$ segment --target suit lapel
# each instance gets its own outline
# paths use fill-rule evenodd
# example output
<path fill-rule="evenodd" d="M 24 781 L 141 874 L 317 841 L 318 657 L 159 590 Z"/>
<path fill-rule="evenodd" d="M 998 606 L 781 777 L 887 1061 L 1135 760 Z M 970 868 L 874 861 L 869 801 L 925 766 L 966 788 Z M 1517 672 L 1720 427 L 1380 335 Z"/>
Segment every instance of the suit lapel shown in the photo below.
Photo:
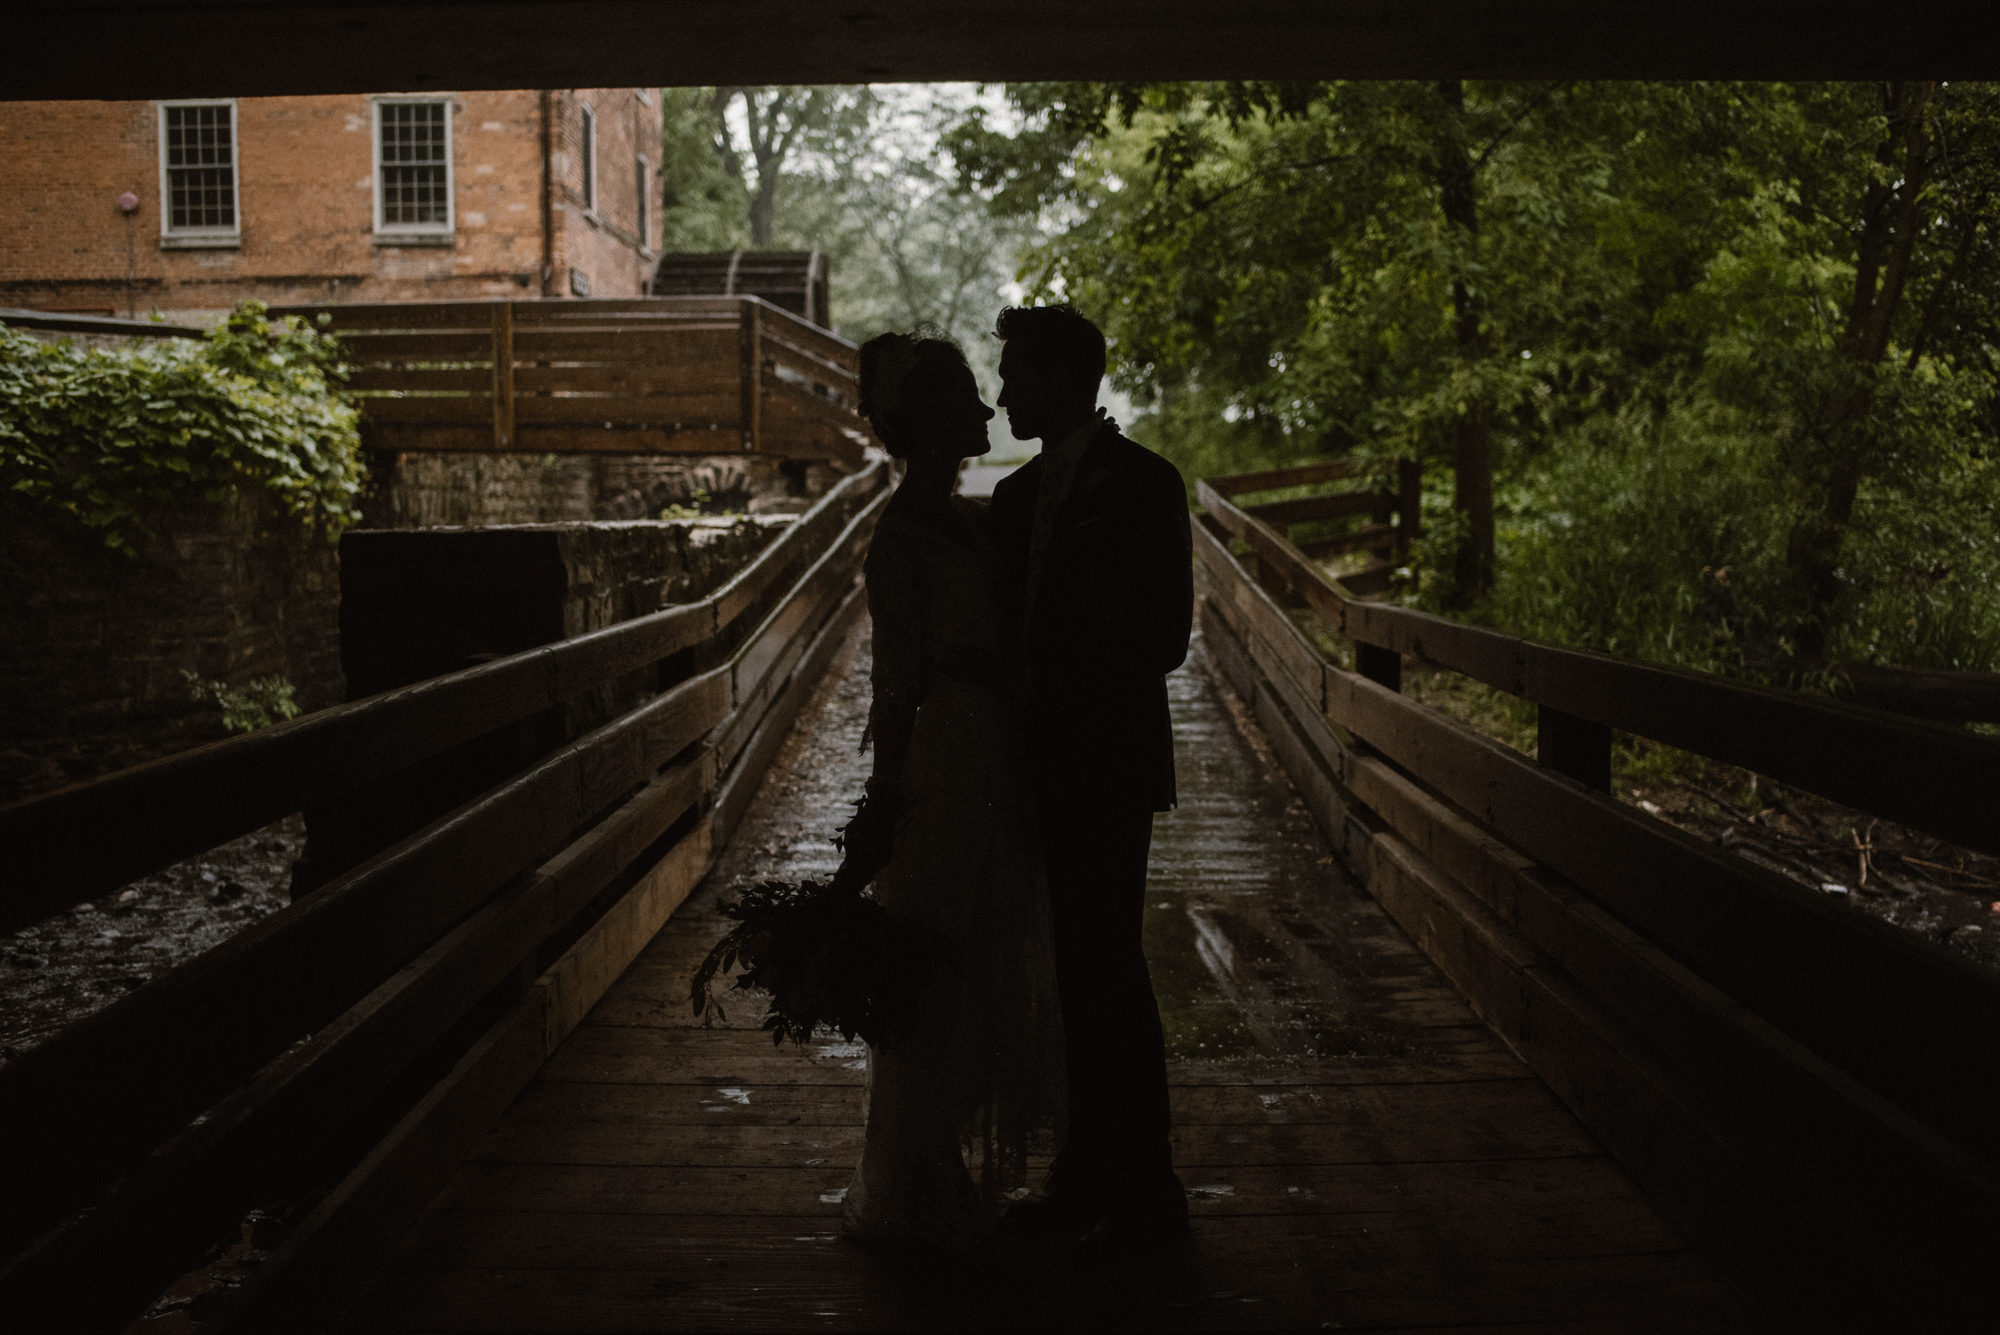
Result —
<path fill-rule="evenodd" d="M 1113 473 L 1105 461 L 1110 442 L 1118 433 L 1108 426 L 1092 439 L 1078 464 L 1069 489 L 1056 513 L 1052 535 L 1073 531 L 1082 515 L 1095 503 L 1099 491 L 1113 479 Z"/>

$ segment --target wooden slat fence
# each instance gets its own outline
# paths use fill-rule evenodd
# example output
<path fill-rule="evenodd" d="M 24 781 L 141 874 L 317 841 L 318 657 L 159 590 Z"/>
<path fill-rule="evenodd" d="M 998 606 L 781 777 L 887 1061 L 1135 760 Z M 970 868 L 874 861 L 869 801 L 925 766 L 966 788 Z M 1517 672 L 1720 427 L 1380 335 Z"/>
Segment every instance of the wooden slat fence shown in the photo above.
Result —
<path fill-rule="evenodd" d="M 350 1149 L 367 1153 L 246 1292 L 225 1328 L 306 1331 L 328 1306 L 297 1305 L 388 1244 L 436 1189 L 480 1119 L 494 1117 L 690 890 L 734 828 L 815 679 L 864 607 L 858 569 L 890 482 L 879 461 L 841 484 L 742 572 L 707 599 L 137 768 L 0 812 L 0 838 L 61 887 L 29 895 L 28 917 L 185 856 L 691 647 L 717 643 L 724 652 L 647 703 L 562 747 L 351 872 L 69 1028 L 0 1071 L 0 1238 L 0 1328 L 116 1330 L 274 1184 L 374 1119 L 389 1118 Z"/>
<path fill-rule="evenodd" d="M 349 383 L 361 406 L 364 441 L 374 449 L 533 452 L 722 453 L 740 450 L 860 466 L 869 430 L 857 413 L 858 351 L 853 344 L 757 297 L 665 297 L 622 300 L 472 301 L 279 307 L 272 312 L 316 321 L 340 336 L 353 369 Z"/>
<path fill-rule="evenodd" d="M 1206 484 L 1216 493 L 1233 499 L 1259 492 L 1291 490 L 1331 483 L 1362 482 L 1361 486 L 1240 506 L 1241 510 L 1287 538 L 1293 527 L 1355 517 L 1365 517 L 1365 523 L 1301 542 L 1300 551 L 1319 558 L 1355 551 L 1368 551 L 1373 563 L 1344 575 L 1341 582 L 1352 593 L 1365 595 L 1388 589 L 1396 570 L 1408 562 L 1411 546 L 1421 533 L 1421 467 L 1415 460 L 1377 461 L 1346 457 L 1290 468 L 1208 479 Z M 1394 468 L 1394 488 L 1383 480 L 1384 469 Z"/>
<path fill-rule="evenodd" d="M 1950 727 L 1542 643 L 1357 597 L 1234 496 L 1324 477 L 1325 465 L 1199 483 L 1200 616 L 1213 655 L 1271 734 L 1281 760 L 1348 863 L 1500 1031 L 1689 1232 L 1774 1296 L 1774 1310 L 1838 1310 L 1871 1328 L 1944 1329 L 1986 1298 L 1967 1287 L 2000 1236 L 2000 984 L 1957 955 L 1842 905 L 1616 800 L 1608 792 L 1613 728 L 1698 752 L 1976 849 L 2000 852 L 2000 743 Z M 1405 654 L 1462 673 L 1534 702 L 1542 715 L 1538 762 L 1399 694 Z M 1293 619 L 1304 609 L 1356 646 L 1357 673 L 1328 662 Z"/>

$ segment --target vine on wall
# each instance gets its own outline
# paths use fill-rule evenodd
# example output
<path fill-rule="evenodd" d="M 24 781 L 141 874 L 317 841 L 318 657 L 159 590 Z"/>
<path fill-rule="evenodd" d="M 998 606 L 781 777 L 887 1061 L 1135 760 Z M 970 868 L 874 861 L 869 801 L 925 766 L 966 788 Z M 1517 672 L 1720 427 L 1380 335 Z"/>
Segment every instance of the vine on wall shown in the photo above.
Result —
<path fill-rule="evenodd" d="M 61 514 L 100 535 L 108 548 L 134 554 L 150 535 L 144 514 L 197 497 L 220 501 L 238 487 L 261 487 L 278 495 L 289 514 L 333 537 L 359 519 L 358 501 L 365 481 L 356 409 L 342 392 L 345 375 L 336 338 L 292 316 L 273 322 L 260 301 L 247 301 L 203 340 L 155 340 L 116 349 L 85 349 L 68 342 L 45 343 L 0 325 L 0 492 L 10 503 Z"/>

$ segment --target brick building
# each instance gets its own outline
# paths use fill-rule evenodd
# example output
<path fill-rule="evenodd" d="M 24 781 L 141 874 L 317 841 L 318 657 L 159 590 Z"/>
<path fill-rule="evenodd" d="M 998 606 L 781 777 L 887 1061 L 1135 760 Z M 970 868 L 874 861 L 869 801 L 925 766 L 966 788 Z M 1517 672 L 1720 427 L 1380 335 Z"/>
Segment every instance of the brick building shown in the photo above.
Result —
<path fill-rule="evenodd" d="M 184 319 L 212 317 L 253 295 L 274 304 L 588 295 L 618 297 L 645 295 L 660 245 L 660 101 L 652 89 L 613 89 L 203 99 L 174 102 L 0 102 L 0 306 L 126 314 L 160 310 Z"/>

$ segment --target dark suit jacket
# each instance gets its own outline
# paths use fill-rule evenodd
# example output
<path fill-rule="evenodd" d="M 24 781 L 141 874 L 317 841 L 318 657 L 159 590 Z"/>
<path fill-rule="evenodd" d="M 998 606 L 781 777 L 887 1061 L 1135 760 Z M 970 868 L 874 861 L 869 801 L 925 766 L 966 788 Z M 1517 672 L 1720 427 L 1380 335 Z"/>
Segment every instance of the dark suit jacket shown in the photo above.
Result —
<path fill-rule="evenodd" d="M 1086 449 L 1055 522 L 1023 648 L 1031 671 L 1032 691 L 1026 717 L 1028 750 L 1036 785 L 1044 799 L 1168 810 L 1176 803 L 1171 725 L 1164 677 L 1186 659 L 1192 620 L 1192 552 L 1184 483 L 1174 465 L 1107 426 Z M 990 518 L 1005 577 L 1004 595 L 1012 626 L 1021 627 L 1042 460 L 1037 457 L 997 484 Z"/>

